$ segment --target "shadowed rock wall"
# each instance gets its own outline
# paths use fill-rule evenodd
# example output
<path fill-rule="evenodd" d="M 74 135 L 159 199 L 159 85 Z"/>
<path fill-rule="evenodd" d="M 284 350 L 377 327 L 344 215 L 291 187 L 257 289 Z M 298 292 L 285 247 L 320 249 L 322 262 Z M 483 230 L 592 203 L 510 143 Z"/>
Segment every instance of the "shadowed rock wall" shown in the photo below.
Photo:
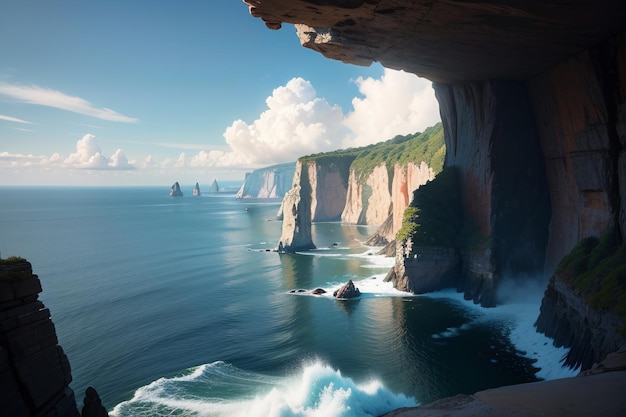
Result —
<path fill-rule="evenodd" d="M 50 312 L 37 297 L 42 290 L 41 284 L 37 276 L 33 274 L 31 264 L 24 261 L 13 263 L 0 263 L 0 415 L 16 417 L 29 416 L 60 417 L 79 417 L 73 392 L 68 386 L 72 379 L 68 360 L 58 342 L 55 329 L 50 317 Z"/>

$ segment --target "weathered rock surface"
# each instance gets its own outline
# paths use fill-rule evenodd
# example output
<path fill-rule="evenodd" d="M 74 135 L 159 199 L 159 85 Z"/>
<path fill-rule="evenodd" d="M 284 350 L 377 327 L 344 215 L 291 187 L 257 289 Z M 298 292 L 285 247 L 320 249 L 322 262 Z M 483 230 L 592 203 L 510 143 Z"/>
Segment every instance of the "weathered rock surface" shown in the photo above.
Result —
<path fill-rule="evenodd" d="M 398 0 L 330 0 L 326 1 L 296 0 L 243 0 L 249 5 L 252 16 L 259 17 L 272 29 L 278 29 L 283 22 L 296 24 L 297 34 L 303 46 L 318 51 L 327 57 L 358 65 L 367 65 L 376 60 L 386 67 L 405 70 L 437 82 L 449 83 L 503 79 L 524 79 L 544 71 L 623 29 L 626 18 L 626 5 L 620 0 L 583 1 L 574 4 L 555 1 L 479 1 L 465 2 L 437 0 L 419 2 Z"/>
<path fill-rule="evenodd" d="M 298 161 L 296 165 L 296 170 L 293 179 L 292 188 L 287 192 L 282 201 L 280 210 L 283 216 L 282 231 L 278 246 L 285 252 L 293 252 L 301 250 L 306 250 L 315 248 L 312 238 L 310 225 L 311 223 L 312 186 L 309 180 L 309 165 Z"/>
<path fill-rule="evenodd" d="M 282 198 L 290 188 L 293 180 L 296 165 L 294 161 L 293 163 L 280 164 L 264 168 L 258 169 L 246 174 L 245 180 L 236 195 L 236 198 Z"/>
<path fill-rule="evenodd" d="M 29 416 L 72 417 L 79 416 L 73 391 L 68 387 L 72 379 L 69 362 L 58 342 L 55 329 L 50 317 L 50 312 L 37 297 L 42 290 L 38 276 L 33 274 L 31 264 L 25 261 L 12 263 L 0 263 L 0 388 L 0 414 L 15 417 Z"/>
<path fill-rule="evenodd" d="M 560 280 L 553 277 L 544 296 L 541 307 L 541 313 L 536 323 L 537 330 L 554 339 L 555 346 L 572 347 L 565 358 L 565 364 L 573 368 L 590 369 L 594 363 L 600 363 L 609 353 L 617 351 L 621 346 L 626 345 L 626 335 L 621 331 L 624 324 L 623 320 L 613 312 L 605 310 L 597 310 L 588 306 L 583 297 L 575 292 L 566 284 Z"/>
<path fill-rule="evenodd" d="M 340 299 L 349 299 L 359 297 L 361 293 L 359 289 L 355 287 L 354 283 L 350 279 L 349 281 L 333 293 L 333 297 Z"/>

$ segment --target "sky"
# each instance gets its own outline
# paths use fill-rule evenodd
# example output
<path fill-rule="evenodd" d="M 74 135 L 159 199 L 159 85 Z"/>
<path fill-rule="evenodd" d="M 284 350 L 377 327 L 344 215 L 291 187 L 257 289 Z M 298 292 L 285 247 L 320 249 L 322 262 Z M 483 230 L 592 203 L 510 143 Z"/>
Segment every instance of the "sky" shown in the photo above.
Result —
<path fill-rule="evenodd" d="M 332 60 L 301 46 L 292 25 L 285 24 L 278 32 L 268 29 L 261 20 L 251 17 L 245 4 L 239 0 L 110 0 L 98 2 L 79 0 L 3 0 L 0 4 L 0 185 L 58 185 L 95 186 L 143 185 L 170 186 L 176 181 L 189 187 L 220 181 L 243 181 L 246 171 L 294 160 L 307 154 L 365 145 L 424 130 L 441 119 L 431 83 L 412 74 L 387 69 L 376 63 L 366 68 Z"/>

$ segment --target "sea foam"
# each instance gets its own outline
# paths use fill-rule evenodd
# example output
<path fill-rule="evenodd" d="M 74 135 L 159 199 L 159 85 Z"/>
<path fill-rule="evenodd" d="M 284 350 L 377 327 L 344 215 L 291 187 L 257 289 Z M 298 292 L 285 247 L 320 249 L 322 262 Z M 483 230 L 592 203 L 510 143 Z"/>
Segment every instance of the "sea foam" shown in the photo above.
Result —
<path fill-rule="evenodd" d="M 292 375 L 281 378 L 246 372 L 223 362 L 217 362 L 188 370 L 189 374 L 168 378 L 161 378 L 137 390 L 132 399 L 116 406 L 111 412 L 112 416 L 187 416 L 296 417 L 358 417 L 378 416 L 398 408 L 417 405 L 415 400 L 402 394 L 393 394 L 379 380 L 374 380 L 358 383 L 318 360 L 304 365 Z"/>

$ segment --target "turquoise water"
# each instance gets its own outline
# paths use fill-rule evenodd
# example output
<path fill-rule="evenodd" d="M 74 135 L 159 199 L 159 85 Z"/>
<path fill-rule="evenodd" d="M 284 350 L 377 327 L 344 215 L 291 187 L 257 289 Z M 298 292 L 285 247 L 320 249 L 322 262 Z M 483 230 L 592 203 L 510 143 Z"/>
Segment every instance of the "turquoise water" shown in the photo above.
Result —
<path fill-rule="evenodd" d="M 382 281 L 391 264 L 361 244 L 375 229 L 331 223 L 314 224 L 313 235 L 319 249 L 305 254 L 279 254 L 270 251 L 280 234 L 281 222 L 275 219 L 279 200 L 235 200 L 234 190 L 193 198 L 189 189 L 183 198 L 168 197 L 168 188 L 0 188 L 0 252 L 3 257 L 18 255 L 29 259 L 44 288 L 40 297 L 50 309 L 60 342 L 72 364 L 73 386 L 79 403 L 88 384 L 94 386 L 113 415 L 124 416 L 193 415 L 212 416 L 375 416 L 399 407 L 429 402 L 443 397 L 501 385 L 537 380 L 531 352 L 519 353 L 511 342 L 511 317 L 490 314 L 450 297 L 417 297 L 395 291 Z M 364 294 L 359 300 L 337 301 L 331 297 L 291 294 L 292 289 L 335 288 L 351 278 Z"/>

